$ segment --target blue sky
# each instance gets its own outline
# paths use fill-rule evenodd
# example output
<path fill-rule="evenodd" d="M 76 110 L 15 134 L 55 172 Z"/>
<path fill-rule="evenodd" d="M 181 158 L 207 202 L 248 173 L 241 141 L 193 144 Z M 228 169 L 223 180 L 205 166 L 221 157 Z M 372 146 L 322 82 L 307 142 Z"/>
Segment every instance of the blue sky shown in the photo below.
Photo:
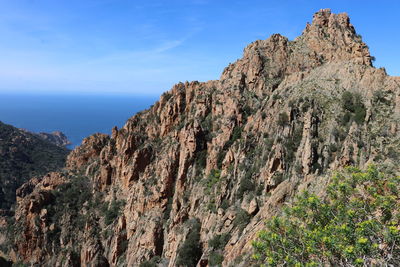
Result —
<path fill-rule="evenodd" d="M 358 33 L 362 35 L 376 59 L 375 66 L 384 66 L 389 74 L 400 76 L 400 64 L 399 55 L 400 31 L 398 19 L 400 8 L 398 1 L 344 1 L 282 0 L 278 1 L 256 0 L 241 1 L 205 0 L 146 0 L 0 0 L 0 92 L 26 92 L 41 93 L 45 92 L 60 93 L 70 92 L 99 93 L 160 94 L 179 81 L 218 79 L 224 67 L 241 57 L 243 48 L 252 41 L 267 38 L 274 33 L 280 33 L 292 39 L 301 34 L 307 21 L 311 21 L 313 13 L 322 8 L 330 7 L 334 13 L 347 12 Z"/>

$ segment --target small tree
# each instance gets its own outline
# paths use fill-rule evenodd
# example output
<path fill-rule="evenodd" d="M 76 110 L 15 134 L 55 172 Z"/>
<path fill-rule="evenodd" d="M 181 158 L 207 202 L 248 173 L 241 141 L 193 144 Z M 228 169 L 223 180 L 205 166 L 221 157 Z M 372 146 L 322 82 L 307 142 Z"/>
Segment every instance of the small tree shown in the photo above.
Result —
<path fill-rule="evenodd" d="M 193 219 L 195 220 L 190 221 L 190 225 L 189 229 L 191 230 L 183 244 L 180 247 L 178 251 L 177 264 L 179 266 L 191 267 L 195 267 L 200 259 L 202 252 L 202 246 L 200 242 L 200 231 L 201 227 L 200 223 L 198 219 Z"/>
<path fill-rule="evenodd" d="M 289 119 L 288 115 L 284 112 L 282 114 L 281 112 L 278 116 L 278 119 L 277 124 L 282 127 L 286 125 L 289 121 Z"/>
<path fill-rule="evenodd" d="M 361 171 L 355 168 L 349 168 L 343 173 L 335 175 L 327 190 L 326 198 L 320 198 L 305 191 L 290 207 L 286 208 L 283 216 L 274 217 L 266 222 L 266 229 L 260 232 L 257 240 L 252 243 L 256 253 L 252 256 L 256 262 L 268 266 L 374 266 L 397 265 L 400 261 L 400 228 L 399 201 L 400 178 L 382 174 L 374 166 L 370 166 L 366 171 Z"/>

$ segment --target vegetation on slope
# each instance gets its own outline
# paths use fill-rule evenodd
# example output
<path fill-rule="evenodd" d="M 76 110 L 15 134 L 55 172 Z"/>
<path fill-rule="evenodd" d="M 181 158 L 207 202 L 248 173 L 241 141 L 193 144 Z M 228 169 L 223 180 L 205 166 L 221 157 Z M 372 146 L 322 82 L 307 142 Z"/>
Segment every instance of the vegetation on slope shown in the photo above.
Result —
<path fill-rule="evenodd" d="M 51 171 L 57 170 L 63 167 L 67 156 L 69 152 L 67 149 L 57 146 L 35 135 L 18 129 L 14 127 L 0 122 L 0 209 L 9 209 L 15 201 L 15 193 L 16 189 L 33 176 L 41 176 Z"/>
<path fill-rule="evenodd" d="M 369 166 L 365 172 L 355 168 L 347 168 L 344 172 L 336 174 L 332 179 L 328 187 L 326 197 L 322 198 L 308 192 L 302 193 L 292 205 L 284 210 L 283 216 L 270 218 L 266 223 L 266 229 L 260 232 L 257 240 L 252 243 L 256 253 L 252 257 L 262 266 L 352 266 L 393 264 L 397 265 L 400 261 L 400 215 L 397 208 L 399 203 L 400 178 L 388 173 L 380 173 L 375 166 Z"/>

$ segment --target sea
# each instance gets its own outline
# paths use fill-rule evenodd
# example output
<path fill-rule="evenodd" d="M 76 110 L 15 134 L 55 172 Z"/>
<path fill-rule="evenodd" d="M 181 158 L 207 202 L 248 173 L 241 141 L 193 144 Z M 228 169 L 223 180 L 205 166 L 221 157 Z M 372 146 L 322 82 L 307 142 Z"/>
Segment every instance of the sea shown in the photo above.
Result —
<path fill-rule="evenodd" d="M 60 131 L 64 133 L 72 143 L 68 148 L 73 149 L 81 143 L 84 138 L 95 133 L 101 133 L 110 134 L 113 126 L 122 127 L 129 118 L 138 112 L 148 108 L 158 100 L 159 96 L 127 95 L 119 95 L 67 94 L 35 94 L 31 93 L 27 94 L 17 93 L 0 93 L 0 121 L 7 124 L 33 132 L 45 132 L 50 133 L 54 131 Z"/>

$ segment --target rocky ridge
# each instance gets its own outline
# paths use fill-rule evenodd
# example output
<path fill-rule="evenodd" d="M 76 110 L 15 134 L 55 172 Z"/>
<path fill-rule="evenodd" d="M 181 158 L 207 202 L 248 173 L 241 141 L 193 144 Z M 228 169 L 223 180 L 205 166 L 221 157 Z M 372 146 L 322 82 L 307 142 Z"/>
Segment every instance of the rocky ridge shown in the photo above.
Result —
<path fill-rule="evenodd" d="M 316 13 L 311 24 L 307 25 L 301 36 L 292 41 L 278 34 L 255 42 L 246 47 L 242 58 L 226 67 L 218 81 L 178 83 L 149 109 L 141 112 L 129 119 L 122 129 L 114 128 L 111 136 L 97 134 L 89 137 L 69 155 L 65 169 L 27 182 L 17 192 L 18 207 L 15 214 L 14 239 L 8 246 L 8 255 L 13 261 L 50 266 L 136 266 L 158 262 L 159 266 L 177 266 L 186 260 L 183 247 L 198 234 L 198 252 L 189 266 L 212 266 L 216 262 L 225 266 L 248 266 L 251 249 L 250 242 L 262 227 L 265 219 L 279 212 L 281 206 L 305 187 L 322 195 L 330 173 L 346 165 L 364 166 L 370 162 L 377 162 L 396 167 L 400 142 L 399 134 L 400 94 L 399 77 L 389 77 L 383 69 L 374 69 L 368 48 L 356 32 L 346 14 L 334 14 L 327 8 Z M 218 238 L 226 240 L 217 246 L 210 245 Z"/>
<path fill-rule="evenodd" d="M 41 138 L 54 144 L 63 147 L 65 147 L 71 144 L 71 142 L 70 142 L 65 134 L 59 131 L 55 131 L 51 133 L 47 133 L 41 132 L 37 134 L 41 137 Z"/>
<path fill-rule="evenodd" d="M 43 139 L 37 135 L 0 122 L 0 210 L 7 211 L 15 201 L 15 192 L 17 188 L 34 176 L 41 176 L 49 172 L 58 170 L 65 166 L 65 162 L 69 151 Z"/>

